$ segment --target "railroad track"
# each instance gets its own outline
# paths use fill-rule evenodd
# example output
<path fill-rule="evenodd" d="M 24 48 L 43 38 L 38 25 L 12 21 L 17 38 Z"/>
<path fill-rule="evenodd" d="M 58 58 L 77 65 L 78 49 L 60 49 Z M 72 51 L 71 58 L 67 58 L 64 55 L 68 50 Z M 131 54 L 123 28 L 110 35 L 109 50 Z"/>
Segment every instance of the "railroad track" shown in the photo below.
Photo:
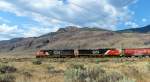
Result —
<path fill-rule="evenodd" d="M 150 58 L 0 58 L 0 62 L 18 62 L 31 61 L 38 60 L 42 61 L 55 62 L 68 62 L 72 61 L 79 62 L 122 62 L 129 61 L 133 62 L 140 61 L 149 61 L 150 63 Z"/>

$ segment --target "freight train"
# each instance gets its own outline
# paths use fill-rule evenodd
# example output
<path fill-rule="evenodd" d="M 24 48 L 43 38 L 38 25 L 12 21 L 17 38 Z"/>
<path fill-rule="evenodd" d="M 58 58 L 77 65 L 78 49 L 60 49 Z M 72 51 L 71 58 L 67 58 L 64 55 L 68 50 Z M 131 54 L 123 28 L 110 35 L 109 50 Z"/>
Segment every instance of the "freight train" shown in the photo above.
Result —
<path fill-rule="evenodd" d="M 37 51 L 36 56 L 36 58 L 50 57 L 55 58 L 63 58 L 70 57 L 68 58 L 79 57 L 150 57 L 150 48 L 129 48 L 123 49 L 109 48 L 106 48 L 102 49 L 63 49 L 65 50 L 61 49 L 59 51 L 59 49 L 43 50 L 41 50 Z"/>

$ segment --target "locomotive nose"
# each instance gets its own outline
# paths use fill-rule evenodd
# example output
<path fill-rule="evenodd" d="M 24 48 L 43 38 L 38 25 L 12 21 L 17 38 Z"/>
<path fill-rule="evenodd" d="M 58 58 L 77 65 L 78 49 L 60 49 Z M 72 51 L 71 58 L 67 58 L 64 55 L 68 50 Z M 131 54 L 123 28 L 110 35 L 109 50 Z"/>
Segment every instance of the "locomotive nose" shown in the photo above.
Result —
<path fill-rule="evenodd" d="M 46 51 L 42 50 L 38 50 L 40 51 L 37 51 L 36 56 L 37 58 L 42 57 L 46 57 L 48 55 Z"/>

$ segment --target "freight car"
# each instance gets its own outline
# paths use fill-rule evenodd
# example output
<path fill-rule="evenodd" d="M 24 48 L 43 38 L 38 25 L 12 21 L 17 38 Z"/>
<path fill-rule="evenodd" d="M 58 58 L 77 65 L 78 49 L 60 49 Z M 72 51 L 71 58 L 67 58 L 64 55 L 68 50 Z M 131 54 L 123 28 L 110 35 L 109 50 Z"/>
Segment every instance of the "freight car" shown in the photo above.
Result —
<path fill-rule="evenodd" d="M 122 49 L 110 48 L 105 48 L 103 49 L 71 49 L 57 50 L 53 49 L 55 50 L 39 50 L 36 55 L 37 58 L 46 57 L 62 58 L 63 56 L 63 58 L 66 57 L 72 58 L 73 57 L 123 57 L 121 56 L 126 57 L 131 57 L 135 56 L 133 57 L 139 56 L 137 57 L 141 56 L 148 57 L 150 56 L 150 48 L 142 48 L 128 49 L 130 48 L 126 49 Z"/>
<path fill-rule="evenodd" d="M 148 57 L 150 56 L 150 48 L 135 48 L 133 49 L 125 49 L 123 50 L 125 55 L 129 57 L 143 56 Z"/>

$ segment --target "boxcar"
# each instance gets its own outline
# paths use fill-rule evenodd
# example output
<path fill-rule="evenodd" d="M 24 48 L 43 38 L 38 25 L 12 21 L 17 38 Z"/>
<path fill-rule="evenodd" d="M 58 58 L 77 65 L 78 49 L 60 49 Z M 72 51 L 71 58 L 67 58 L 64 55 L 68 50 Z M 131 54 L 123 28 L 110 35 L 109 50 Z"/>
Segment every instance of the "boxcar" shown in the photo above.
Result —
<path fill-rule="evenodd" d="M 150 48 L 137 48 L 133 49 L 124 49 L 124 54 L 127 56 L 150 56 Z"/>

